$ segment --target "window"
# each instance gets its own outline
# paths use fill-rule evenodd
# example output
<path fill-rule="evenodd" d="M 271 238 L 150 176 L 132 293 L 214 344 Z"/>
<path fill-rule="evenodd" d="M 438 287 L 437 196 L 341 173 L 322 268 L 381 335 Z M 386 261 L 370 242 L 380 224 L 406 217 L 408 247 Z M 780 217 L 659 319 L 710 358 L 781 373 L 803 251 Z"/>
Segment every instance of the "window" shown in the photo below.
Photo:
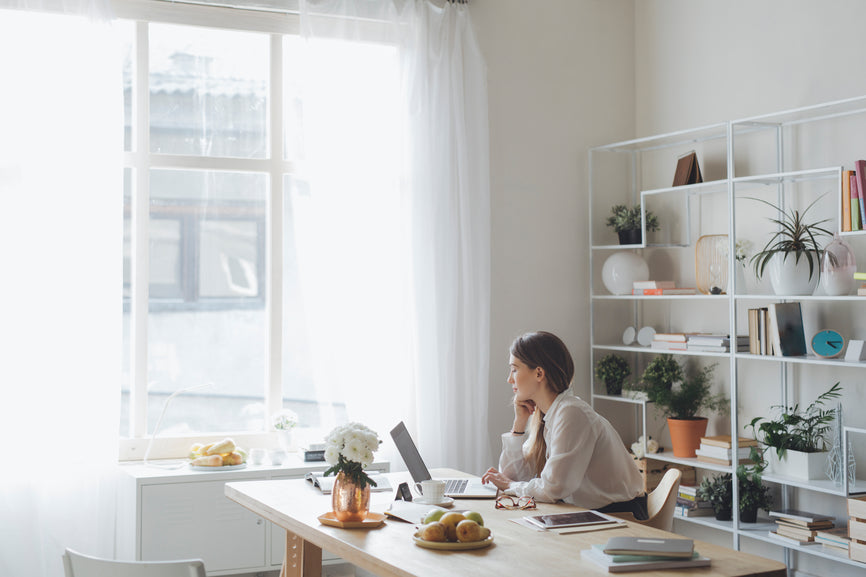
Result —
<path fill-rule="evenodd" d="M 386 45 L 347 46 L 335 41 L 328 65 L 344 67 L 331 82 L 302 87 L 298 80 L 310 66 L 296 35 L 272 28 L 275 18 L 257 20 L 255 13 L 220 21 L 224 27 L 198 26 L 197 16 L 213 9 L 172 5 L 172 23 L 135 19 L 122 27 L 128 42 L 124 84 L 126 172 L 124 196 L 124 381 L 122 385 L 121 458 L 140 458 L 159 421 L 159 440 L 175 439 L 150 456 L 181 456 L 192 438 L 218 434 L 253 435 L 268 430 L 269 415 L 283 407 L 292 408 L 315 434 L 349 417 L 349 406 L 370 396 L 351 373 L 369 363 L 357 345 L 359 339 L 398 341 L 408 348 L 407 327 L 405 225 L 397 212 L 402 202 L 392 159 L 399 155 L 398 125 L 393 119 L 398 94 L 395 51 Z M 344 152 L 339 170 L 310 161 L 310 152 L 334 148 Z M 363 123 L 363 141 L 330 137 L 348 123 Z M 391 361 L 391 379 L 406 382 L 410 373 L 407 356 Z M 311 191 L 311 178 L 320 184 Z"/>

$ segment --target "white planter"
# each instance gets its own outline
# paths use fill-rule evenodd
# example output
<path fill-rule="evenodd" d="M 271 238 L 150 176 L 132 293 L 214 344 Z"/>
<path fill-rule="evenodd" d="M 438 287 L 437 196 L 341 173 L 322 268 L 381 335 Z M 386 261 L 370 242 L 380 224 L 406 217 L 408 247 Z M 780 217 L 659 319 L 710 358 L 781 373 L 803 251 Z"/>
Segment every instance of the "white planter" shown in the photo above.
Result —
<path fill-rule="evenodd" d="M 776 295 L 809 295 L 813 294 L 817 286 L 820 275 L 820 259 L 813 253 L 813 267 L 811 279 L 809 275 L 809 264 L 805 255 L 801 255 L 798 263 L 795 253 L 788 254 L 786 259 L 784 253 L 776 253 L 771 259 L 768 265 L 771 284 Z"/>
<path fill-rule="evenodd" d="M 806 453 L 797 451 L 786 450 L 783 460 L 778 458 L 775 448 L 767 447 L 764 451 L 764 455 L 768 463 L 768 472 L 778 475 L 808 480 L 827 479 L 826 469 L 829 452 Z"/>
<path fill-rule="evenodd" d="M 291 429 L 287 430 L 277 430 L 277 433 L 280 446 L 284 452 L 288 454 L 294 450 L 293 441 L 293 437 L 292 430 Z"/>

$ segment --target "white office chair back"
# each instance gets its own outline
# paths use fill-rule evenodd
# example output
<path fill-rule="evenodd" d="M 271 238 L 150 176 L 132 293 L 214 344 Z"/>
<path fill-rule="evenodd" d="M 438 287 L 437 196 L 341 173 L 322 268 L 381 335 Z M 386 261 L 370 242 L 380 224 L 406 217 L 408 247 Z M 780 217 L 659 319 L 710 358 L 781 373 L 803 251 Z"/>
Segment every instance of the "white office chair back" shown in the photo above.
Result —
<path fill-rule="evenodd" d="M 83 555 L 67 548 L 63 556 L 64 571 L 66 577 L 206 577 L 203 561 L 196 559 L 169 561 L 119 561 L 104 559 Z"/>

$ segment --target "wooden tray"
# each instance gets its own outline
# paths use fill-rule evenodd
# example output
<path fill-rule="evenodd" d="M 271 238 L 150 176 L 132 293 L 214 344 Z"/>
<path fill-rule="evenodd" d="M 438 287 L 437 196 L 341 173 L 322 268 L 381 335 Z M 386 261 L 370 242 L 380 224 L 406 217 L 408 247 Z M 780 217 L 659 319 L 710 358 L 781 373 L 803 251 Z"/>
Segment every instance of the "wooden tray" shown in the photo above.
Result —
<path fill-rule="evenodd" d="M 492 535 L 483 540 L 471 542 L 449 542 L 427 541 L 414 536 L 413 537 L 415 544 L 421 547 L 440 550 L 468 550 L 484 548 L 492 544 L 493 540 Z"/>
<path fill-rule="evenodd" d="M 383 525 L 385 521 L 385 514 L 370 512 L 364 520 L 359 522 L 346 522 L 338 520 L 335 516 L 333 512 L 329 512 L 317 517 L 322 524 L 341 528 L 374 528 Z"/>

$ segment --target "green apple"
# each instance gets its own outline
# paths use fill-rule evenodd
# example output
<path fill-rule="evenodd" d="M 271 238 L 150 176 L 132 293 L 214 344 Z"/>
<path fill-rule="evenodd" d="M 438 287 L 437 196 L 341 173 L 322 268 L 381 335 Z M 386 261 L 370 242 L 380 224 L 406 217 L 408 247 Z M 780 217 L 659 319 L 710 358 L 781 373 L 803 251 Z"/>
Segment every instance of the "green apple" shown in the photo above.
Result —
<path fill-rule="evenodd" d="M 475 521 L 480 527 L 484 525 L 483 519 L 480 513 L 473 511 L 468 511 L 464 513 L 465 518 L 471 520 Z"/>
<path fill-rule="evenodd" d="M 422 524 L 428 524 L 434 522 L 439 521 L 446 511 L 440 508 L 435 509 L 431 509 L 426 515 L 423 519 Z"/>

